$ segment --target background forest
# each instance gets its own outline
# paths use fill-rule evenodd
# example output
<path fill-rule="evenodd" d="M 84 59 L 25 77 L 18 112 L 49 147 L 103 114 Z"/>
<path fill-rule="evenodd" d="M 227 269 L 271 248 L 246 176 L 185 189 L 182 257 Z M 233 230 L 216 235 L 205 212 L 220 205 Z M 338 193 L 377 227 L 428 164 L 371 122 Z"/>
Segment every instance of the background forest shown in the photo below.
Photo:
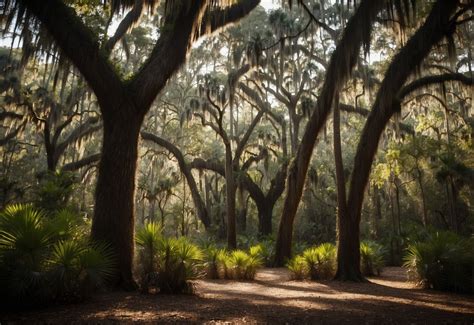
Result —
<path fill-rule="evenodd" d="M 332 278 L 361 280 L 364 276 L 380 272 L 382 265 L 406 265 L 420 283 L 439 289 L 472 291 L 474 204 L 474 171 L 473 44 L 472 1 L 386 1 L 382 8 L 364 11 L 374 24 L 366 28 L 356 22 L 368 1 L 303 1 L 299 3 L 256 1 L 240 22 L 188 44 L 182 67 L 165 79 L 155 97 L 145 92 L 162 75 L 150 69 L 163 35 L 180 27 L 166 22 L 192 10 L 162 0 L 154 10 L 147 1 L 72 1 L 47 1 L 68 7 L 90 30 L 108 57 L 111 69 L 126 86 L 113 92 L 103 92 L 104 85 L 116 86 L 96 68 L 87 69 L 73 53 L 85 56 L 89 43 L 79 42 L 69 49 L 59 32 L 51 35 L 49 23 L 30 1 L 4 2 L 1 19 L 4 30 L 0 52 L 0 185 L 2 282 L 16 277 L 10 296 L 35 291 L 41 280 L 31 278 L 32 271 L 40 269 L 64 285 L 40 296 L 83 298 L 103 280 L 115 279 L 118 267 L 122 284 L 131 278 L 127 270 L 135 259 L 134 273 L 143 292 L 156 285 L 162 292 L 193 291 L 186 280 L 206 273 L 212 277 L 253 278 L 258 266 L 288 266 L 296 278 Z M 141 95 L 142 118 L 121 113 L 123 96 Z M 95 215 L 118 214 L 125 209 L 131 210 L 131 225 L 110 221 L 94 225 Z M 127 154 L 138 157 L 136 169 L 117 166 Z M 180 38 L 170 36 L 171 49 L 163 64 L 178 54 Z M 125 135 L 135 133 L 139 141 L 134 154 Z M 109 239 L 114 236 L 131 239 L 131 250 L 121 251 L 125 243 Z M 99 165 L 112 176 L 98 185 Z M 122 192 L 134 200 L 128 208 L 122 207 Z M 167 264 L 173 251 L 177 253 L 175 270 Z M 41 261 L 46 251 L 51 253 L 52 266 Z M 131 190 L 121 180 L 130 179 Z M 213 20 L 206 28 L 216 30 Z M 92 224 L 92 238 L 105 241 L 89 241 Z"/>

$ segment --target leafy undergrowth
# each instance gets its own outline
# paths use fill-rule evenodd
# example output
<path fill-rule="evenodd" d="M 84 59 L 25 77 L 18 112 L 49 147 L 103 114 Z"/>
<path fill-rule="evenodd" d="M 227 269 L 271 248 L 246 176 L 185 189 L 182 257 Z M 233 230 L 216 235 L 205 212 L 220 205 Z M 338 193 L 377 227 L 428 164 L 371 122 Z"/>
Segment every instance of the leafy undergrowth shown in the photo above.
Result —
<path fill-rule="evenodd" d="M 80 216 L 70 210 L 62 210 L 52 213 L 47 213 L 30 205 L 10 205 L 0 213 L 0 285 L 2 292 L 0 298 L 4 305 L 18 306 L 41 305 L 59 301 L 80 301 L 88 297 L 99 288 L 103 288 L 107 282 L 113 278 L 116 272 L 116 259 L 111 249 L 105 244 L 90 242 L 84 234 L 86 227 Z"/>

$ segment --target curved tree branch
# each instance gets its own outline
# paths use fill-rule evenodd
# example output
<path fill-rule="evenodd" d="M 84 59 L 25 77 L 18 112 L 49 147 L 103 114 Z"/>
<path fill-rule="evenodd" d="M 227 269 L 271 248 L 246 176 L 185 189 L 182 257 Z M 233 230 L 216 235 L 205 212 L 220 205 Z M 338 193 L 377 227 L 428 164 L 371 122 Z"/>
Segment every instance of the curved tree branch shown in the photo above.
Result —
<path fill-rule="evenodd" d="M 191 192 L 191 193 L 198 217 L 207 229 L 211 223 L 208 214 L 207 210 L 199 192 L 196 182 L 193 175 L 192 175 L 190 166 L 186 162 L 184 156 L 179 148 L 170 142 L 165 139 L 150 133 L 142 131 L 141 136 L 144 140 L 152 142 L 166 149 L 173 154 L 173 155 L 177 160 L 181 171 L 185 177 Z"/>

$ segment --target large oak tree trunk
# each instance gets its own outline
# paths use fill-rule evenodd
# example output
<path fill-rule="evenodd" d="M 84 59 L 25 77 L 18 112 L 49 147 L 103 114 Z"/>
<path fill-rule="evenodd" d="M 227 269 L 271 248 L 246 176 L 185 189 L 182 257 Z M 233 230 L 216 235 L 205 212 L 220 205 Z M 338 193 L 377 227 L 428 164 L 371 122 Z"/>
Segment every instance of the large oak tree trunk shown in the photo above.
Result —
<path fill-rule="evenodd" d="M 138 154 L 138 141 L 140 128 L 142 120 L 133 114 L 117 114 L 115 120 L 104 120 L 103 145 L 95 197 L 96 204 L 91 233 L 92 239 L 106 242 L 111 244 L 117 255 L 119 274 L 118 283 L 121 287 L 131 289 L 135 287 L 132 274 L 134 247 L 134 227 L 135 215 L 134 206 L 136 169 Z"/>
<path fill-rule="evenodd" d="M 438 0 L 434 5 L 428 17 L 424 23 L 394 58 L 387 71 L 370 114 L 362 132 L 354 161 L 354 167 L 350 187 L 348 202 L 348 210 L 351 214 L 355 235 L 359 236 L 359 226 L 365 189 L 368 181 L 373 160 L 375 156 L 380 138 L 391 117 L 401 109 L 398 95 L 408 78 L 416 71 L 433 46 L 441 41 L 444 37 L 452 34 L 455 30 L 455 25 L 450 24 L 450 18 L 458 5 L 458 1 L 450 0 Z M 354 259 L 348 259 L 346 264 L 350 262 L 352 266 L 345 266 L 349 270 L 358 268 L 359 262 Z M 358 256 L 359 246 L 348 246 L 352 251 L 351 256 Z"/>
<path fill-rule="evenodd" d="M 335 279 L 346 281 L 363 281 L 364 279 L 360 271 L 360 254 L 359 223 L 354 221 L 354 216 L 349 211 L 348 214 L 338 216 L 338 225 L 337 265 L 337 271 L 335 277 Z"/>
<path fill-rule="evenodd" d="M 385 6 L 385 1 L 376 1 L 366 0 L 361 2 L 353 17 L 349 20 L 343 36 L 332 56 L 326 75 L 324 84 L 316 105 L 307 125 L 300 145 L 297 152 L 295 159 L 290 166 L 288 174 L 288 185 L 277 238 L 275 259 L 274 264 L 278 266 L 283 266 L 286 260 L 291 257 L 291 246 L 294 220 L 303 191 L 307 172 L 316 140 L 331 110 L 335 94 L 340 92 L 357 61 L 361 45 L 370 43 L 370 38 L 372 25 L 377 15 Z"/>
<path fill-rule="evenodd" d="M 134 245 L 134 198 L 139 130 L 144 116 L 169 79 L 184 62 L 193 42 L 198 36 L 213 32 L 228 24 L 239 20 L 251 11 L 259 4 L 260 0 L 241 1 L 224 9 L 211 10 L 209 1 L 189 1 L 189 5 L 182 6 L 165 17 L 159 38 L 146 62 L 130 81 L 124 82 L 114 70 L 107 58 L 107 52 L 102 49 L 96 38 L 70 6 L 59 0 L 21 0 L 21 13 L 18 19 L 22 18 L 26 8 L 27 15 L 34 15 L 55 40 L 62 53 L 68 57 L 85 78 L 97 97 L 101 109 L 104 122 L 104 138 L 96 192 L 96 204 L 92 230 L 92 239 L 108 241 L 117 252 L 120 272 L 119 283 L 126 287 L 133 287 L 132 268 Z M 124 93 L 134 100 L 121 100 Z M 109 50 L 114 46 L 108 46 Z"/>
<path fill-rule="evenodd" d="M 347 281 L 362 281 L 364 278 L 360 272 L 359 229 L 359 225 L 354 219 L 347 207 L 346 196 L 346 190 L 343 161 L 342 156 L 342 150 L 340 130 L 340 115 L 338 94 L 336 96 L 334 108 L 333 127 L 334 137 L 333 139 L 336 175 L 337 195 L 338 210 L 337 215 L 337 269 L 335 279 Z"/>

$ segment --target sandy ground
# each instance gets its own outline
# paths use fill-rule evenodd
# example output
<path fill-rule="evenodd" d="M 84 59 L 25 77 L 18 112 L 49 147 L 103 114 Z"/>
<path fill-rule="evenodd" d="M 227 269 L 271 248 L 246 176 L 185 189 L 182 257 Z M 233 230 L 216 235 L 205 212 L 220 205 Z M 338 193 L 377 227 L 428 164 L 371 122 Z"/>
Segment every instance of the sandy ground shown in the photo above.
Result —
<path fill-rule="evenodd" d="M 462 295 L 417 289 L 411 284 L 405 281 L 405 271 L 400 268 L 386 268 L 380 277 L 370 279 L 370 283 L 344 283 L 332 281 L 316 282 L 301 282 L 289 280 L 288 272 L 284 269 L 265 269 L 260 271 L 254 282 L 238 282 L 223 280 L 196 280 L 196 295 L 141 295 L 137 293 L 114 292 L 99 295 L 84 304 L 56 306 L 41 310 L 18 313 L 0 314 L 0 324 L 21 323 L 75 324 L 90 323 L 176 323 L 238 324 L 243 323 L 294 324 L 474 324 L 474 295 Z"/>

